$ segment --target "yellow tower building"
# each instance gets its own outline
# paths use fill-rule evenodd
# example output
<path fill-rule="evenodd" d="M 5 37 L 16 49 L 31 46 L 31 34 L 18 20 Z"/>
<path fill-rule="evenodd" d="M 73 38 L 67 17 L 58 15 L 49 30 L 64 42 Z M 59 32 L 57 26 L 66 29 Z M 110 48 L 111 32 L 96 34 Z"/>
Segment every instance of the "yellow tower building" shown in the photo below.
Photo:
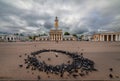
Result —
<path fill-rule="evenodd" d="M 58 17 L 55 17 L 55 22 L 53 23 L 55 28 L 50 30 L 49 35 L 50 36 L 41 36 L 36 38 L 35 40 L 38 41 L 49 41 L 47 40 L 54 41 L 64 41 L 62 40 L 67 41 L 72 41 L 76 40 L 76 37 L 75 37 L 71 35 L 67 36 L 63 35 L 63 31 L 57 27 L 59 27 L 59 23 L 58 20 L 59 22 Z"/>
<path fill-rule="evenodd" d="M 52 41 L 58 41 L 63 40 L 63 34 L 62 30 L 58 29 L 58 18 L 56 16 L 54 25 L 55 29 L 50 30 L 49 34 L 51 42 Z"/>
<path fill-rule="evenodd" d="M 56 16 L 55 20 L 55 24 L 54 25 L 57 30 L 58 28 L 58 18 Z"/>

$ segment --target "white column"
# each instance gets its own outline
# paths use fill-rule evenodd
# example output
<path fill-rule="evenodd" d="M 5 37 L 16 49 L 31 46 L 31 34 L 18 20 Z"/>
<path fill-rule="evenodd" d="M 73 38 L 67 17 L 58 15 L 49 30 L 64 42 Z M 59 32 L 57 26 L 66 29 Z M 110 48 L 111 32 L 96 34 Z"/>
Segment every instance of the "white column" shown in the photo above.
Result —
<path fill-rule="evenodd" d="M 56 39 L 57 41 L 57 34 L 55 35 L 56 37 L 55 41 Z"/>
<path fill-rule="evenodd" d="M 54 33 L 53 35 L 53 41 L 54 39 Z"/>
<path fill-rule="evenodd" d="M 51 33 L 49 39 L 50 37 L 50 41 L 52 38 L 51 37 Z"/>
<path fill-rule="evenodd" d="M 118 35 L 118 42 L 119 40 L 120 38 L 118 33 Z"/>
<path fill-rule="evenodd" d="M 118 35 L 116 35 L 116 41 L 118 41 Z"/>
<path fill-rule="evenodd" d="M 55 39 L 56 41 L 57 36 L 55 33 Z"/>
<path fill-rule="evenodd" d="M 59 41 L 60 39 L 60 33 L 59 35 Z"/>
<path fill-rule="evenodd" d="M 117 35 L 115 35 L 115 41 L 117 41 Z"/>
<path fill-rule="evenodd" d="M 103 35 L 101 35 L 101 41 L 103 41 Z"/>
<path fill-rule="evenodd" d="M 54 41 L 55 39 L 55 33 L 54 35 Z"/>
<path fill-rule="evenodd" d="M 60 36 L 60 40 L 63 40 L 61 38 L 61 34 Z"/>
<path fill-rule="evenodd" d="M 52 36 L 50 34 L 50 40 L 52 40 Z"/>
<path fill-rule="evenodd" d="M 101 41 L 103 41 L 103 34 L 101 37 Z"/>
<path fill-rule="evenodd" d="M 57 38 L 59 41 L 59 35 L 58 33 L 58 38 Z"/>
<path fill-rule="evenodd" d="M 113 41 L 113 33 L 111 36 L 111 41 Z"/>
<path fill-rule="evenodd" d="M 104 40 L 104 34 L 103 36 L 103 42 Z"/>
<path fill-rule="evenodd" d="M 117 41 L 119 41 L 119 33 L 117 36 Z"/>
<path fill-rule="evenodd" d="M 108 34 L 107 36 L 107 42 L 108 40 Z"/>
<path fill-rule="evenodd" d="M 9 41 L 11 41 L 11 37 L 9 37 Z"/>
<path fill-rule="evenodd" d="M 58 36 L 58 40 L 60 40 L 60 33 Z"/>
<path fill-rule="evenodd" d="M 102 35 L 100 35 L 100 41 L 102 41 Z"/>
<path fill-rule="evenodd" d="M 119 42 L 120 40 L 120 33 L 119 35 Z"/>
<path fill-rule="evenodd" d="M 56 39 L 56 33 L 55 35 L 55 41 Z"/>
<path fill-rule="evenodd" d="M 101 41 L 101 34 L 100 36 L 99 41 Z"/>
<path fill-rule="evenodd" d="M 101 41 L 103 41 L 103 35 L 101 35 Z"/>

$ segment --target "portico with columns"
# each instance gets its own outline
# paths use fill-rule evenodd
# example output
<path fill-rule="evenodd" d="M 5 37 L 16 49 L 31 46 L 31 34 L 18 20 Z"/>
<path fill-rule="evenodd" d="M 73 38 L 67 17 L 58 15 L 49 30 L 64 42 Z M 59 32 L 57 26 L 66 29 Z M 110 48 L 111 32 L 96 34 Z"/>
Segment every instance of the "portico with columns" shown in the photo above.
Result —
<path fill-rule="evenodd" d="M 120 32 L 116 32 L 112 33 L 104 33 L 94 34 L 93 36 L 93 40 L 96 41 L 120 41 Z"/>
<path fill-rule="evenodd" d="M 50 34 L 50 40 L 53 41 L 59 41 L 63 39 L 62 30 L 50 30 L 49 36 Z"/>

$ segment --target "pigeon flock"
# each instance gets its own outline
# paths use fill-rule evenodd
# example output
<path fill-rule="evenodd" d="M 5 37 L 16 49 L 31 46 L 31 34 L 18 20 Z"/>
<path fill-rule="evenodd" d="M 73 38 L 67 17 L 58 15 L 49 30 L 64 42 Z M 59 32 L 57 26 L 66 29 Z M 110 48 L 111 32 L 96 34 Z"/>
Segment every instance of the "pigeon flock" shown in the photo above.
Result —
<path fill-rule="evenodd" d="M 84 76 L 85 74 L 82 73 L 84 70 L 86 73 L 86 76 L 89 72 L 96 71 L 96 69 L 94 67 L 95 64 L 94 61 L 90 60 L 91 59 L 85 58 L 83 57 L 83 53 L 79 54 L 75 53 L 72 53 L 68 51 L 59 50 L 51 49 L 44 49 L 42 50 L 36 51 L 31 53 L 31 55 L 27 55 L 27 57 L 28 58 L 24 59 L 24 62 L 26 66 L 25 68 L 28 69 L 34 70 L 38 70 L 39 72 L 43 71 L 41 72 L 46 72 L 47 74 L 50 73 L 58 75 L 60 75 L 60 77 L 63 77 L 64 73 L 64 72 L 68 72 L 70 76 L 71 74 L 73 77 L 77 77 L 79 75 L 74 74 L 72 73 L 78 72 L 79 69 L 81 72 L 81 74 L 80 72 L 79 76 Z M 61 63 L 63 64 L 60 65 L 54 65 L 56 66 L 46 64 L 45 61 L 40 61 L 36 56 L 42 53 L 45 52 L 43 53 L 48 52 L 54 52 L 63 54 L 67 55 L 71 58 L 73 59 L 72 63 L 68 62 L 68 64 Z M 23 65 L 19 65 L 19 67 L 23 67 Z M 38 76 L 38 79 L 40 79 L 40 76 Z M 56 59 L 58 56 L 59 55 L 56 55 Z M 50 59 L 51 58 L 48 58 L 48 62 Z"/>

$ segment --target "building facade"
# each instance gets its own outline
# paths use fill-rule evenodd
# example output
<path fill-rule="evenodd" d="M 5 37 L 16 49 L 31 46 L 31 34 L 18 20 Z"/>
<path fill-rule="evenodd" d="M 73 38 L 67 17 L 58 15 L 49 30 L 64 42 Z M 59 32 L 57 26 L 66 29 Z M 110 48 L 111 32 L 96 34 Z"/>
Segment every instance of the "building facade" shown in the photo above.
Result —
<path fill-rule="evenodd" d="M 25 36 L 13 35 L 0 35 L 0 41 L 5 42 L 11 42 L 24 41 L 28 41 L 29 39 L 29 38 Z"/>
<path fill-rule="evenodd" d="M 41 37 L 37 37 L 36 36 L 35 41 L 49 41 L 49 36 L 39 36 Z"/>
<path fill-rule="evenodd" d="M 49 34 L 50 38 L 50 41 L 59 41 L 63 40 L 63 33 L 61 29 L 58 29 L 59 24 L 57 23 L 59 22 L 57 17 L 56 16 L 54 25 L 55 29 L 50 30 Z"/>
<path fill-rule="evenodd" d="M 63 40 L 63 34 L 62 30 L 50 30 L 49 34 L 51 42 L 52 41 L 59 41 Z"/>
<path fill-rule="evenodd" d="M 82 35 L 81 40 L 84 41 L 92 41 L 92 36 L 94 35 Z"/>
<path fill-rule="evenodd" d="M 71 35 L 64 35 L 63 37 L 63 41 L 76 41 L 77 39 L 77 38 Z"/>
<path fill-rule="evenodd" d="M 110 33 L 102 33 L 94 34 L 93 37 L 93 41 L 120 41 L 120 32 L 110 32 L 112 33 L 108 32 Z"/>
<path fill-rule="evenodd" d="M 71 35 L 65 36 L 63 35 L 63 31 L 60 29 L 58 29 L 59 23 L 57 22 L 59 22 L 57 17 L 56 16 L 54 26 L 55 28 L 50 30 L 49 35 L 47 36 L 40 36 L 35 38 L 36 41 L 58 41 L 69 40 L 73 41 L 77 40 L 76 37 L 75 37 Z"/>

